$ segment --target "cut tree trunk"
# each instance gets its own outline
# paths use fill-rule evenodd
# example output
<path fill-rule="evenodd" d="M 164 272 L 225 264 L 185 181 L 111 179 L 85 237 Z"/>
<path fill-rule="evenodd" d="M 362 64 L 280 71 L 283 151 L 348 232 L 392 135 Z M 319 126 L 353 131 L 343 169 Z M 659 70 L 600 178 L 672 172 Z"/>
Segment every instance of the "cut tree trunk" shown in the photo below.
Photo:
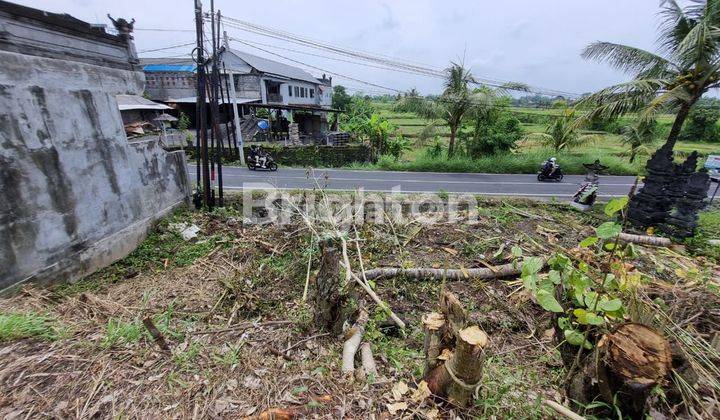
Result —
<path fill-rule="evenodd" d="M 568 383 L 568 396 L 582 405 L 599 399 L 609 404 L 618 404 L 624 413 L 634 418 L 642 416 L 646 407 L 646 401 L 651 389 L 658 384 L 664 384 L 672 366 L 672 357 L 668 340 L 655 330 L 642 324 L 628 323 L 620 326 L 610 333 L 604 335 L 597 344 L 596 349 L 583 360 L 581 369 L 576 372 Z"/>
<path fill-rule="evenodd" d="M 415 268 L 408 269 L 398 268 L 378 268 L 367 270 L 364 277 L 370 280 L 391 277 L 403 276 L 409 278 L 417 279 L 454 280 L 477 279 L 487 279 L 517 276 L 521 274 L 522 266 L 522 262 L 518 262 L 485 268 L 451 269 Z"/>
<path fill-rule="evenodd" d="M 455 295 L 449 292 L 443 292 L 439 303 L 441 313 L 432 312 L 423 317 L 423 322 L 425 333 L 425 379 L 431 392 L 436 396 L 447 399 L 453 404 L 462 407 L 470 405 L 473 401 L 481 378 L 484 359 L 484 348 L 488 342 L 487 335 L 476 325 L 467 325 L 468 319 L 464 309 Z"/>
<path fill-rule="evenodd" d="M 365 377 L 371 377 L 375 380 L 379 379 L 378 378 L 378 373 L 377 366 L 374 360 L 370 344 L 366 342 L 361 344 L 360 349 L 362 369 Z"/>
<path fill-rule="evenodd" d="M 469 406 L 474 400 L 474 396 L 479 386 L 482 375 L 484 356 L 484 349 L 488 341 L 486 334 L 480 330 L 477 325 L 460 330 L 457 336 L 455 349 L 448 360 L 434 368 L 426 378 L 429 390 L 435 395 L 447 398 L 451 403 L 461 407 Z"/>
<path fill-rule="evenodd" d="M 424 351 L 425 357 L 424 376 L 427 376 L 439 363 L 438 357 L 440 356 L 442 350 L 443 332 L 443 328 L 445 324 L 445 320 L 442 314 L 435 312 L 431 312 L 422 317 L 422 321 L 424 328 Z"/>
<path fill-rule="evenodd" d="M 314 323 L 316 327 L 337 334 L 341 334 L 344 321 L 345 323 L 344 308 L 347 299 L 341 292 L 343 288 L 342 279 L 340 272 L 340 254 L 335 242 L 330 239 L 320 242 L 321 258 L 319 270 L 315 281 L 314 308 Z"/>

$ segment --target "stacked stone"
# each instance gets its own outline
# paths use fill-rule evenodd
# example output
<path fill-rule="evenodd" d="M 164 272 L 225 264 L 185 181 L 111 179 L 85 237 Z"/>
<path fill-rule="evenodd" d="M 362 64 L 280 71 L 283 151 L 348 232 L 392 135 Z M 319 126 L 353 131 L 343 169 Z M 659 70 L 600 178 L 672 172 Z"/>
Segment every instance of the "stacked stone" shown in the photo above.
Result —
<path fill-rule="evenodd" d="M 297 123 L 290 123 L 289 126 L 289 137 L 290 143 L 294 145 L 300 145 L 299 127 Z"/>
<path fill-rule="evenodd" d="M 628 221 L 633 225 L 640 228 L 645 228 L 658 225 L 664 222 L 673 204 L 673 199 L 668 194 L 668 186 L 673 182 L 676 172 L 672 151 L 666 144 L 653 154 L 646 167 L 648 173 L 644 181 L 644 185 L 633 198 L 630 202 L 628 208 Z"/>
<path fill-rule="evenodd" d="M 697 225 L 699 211 L 704 207 L 710 185 L 710 178 L 707 170 L 704 168 L 697 172 L 693 172 L 687 177 L 682 196 L 677 201 L 672 211 L 669 215 L 666 223 L 660 226 L 663 231 L 676 238 L 685 238 L 693 236 Z"/>

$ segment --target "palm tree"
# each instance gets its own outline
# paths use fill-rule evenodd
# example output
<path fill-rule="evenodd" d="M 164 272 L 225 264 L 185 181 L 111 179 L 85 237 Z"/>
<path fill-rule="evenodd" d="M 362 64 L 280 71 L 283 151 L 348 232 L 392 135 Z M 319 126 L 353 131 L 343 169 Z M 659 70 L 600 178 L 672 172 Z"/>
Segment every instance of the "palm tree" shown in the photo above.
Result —
<path fill-rule="evenodd" d="M 642 152 L 647 153 L 647 145 L 651 144 L 656 138 L 657 129 L 656 120 L 639 120 L 637 123 L 623 129 L 623 143 L 629 146 L 629 162 L 633 163 L 637 155 Z"/>
<path fill-rule="evenodd" d="M 625 45 L 606 42 L 598 42 L 588 45 L 582 54 L 584 58 L 608 63 L 614 68 L 633 74 L 634 78 L 630 81 L 605 88 L 584 99 L 581 103 L 594 107 L 585 118 L 608 117 L 637 112 L 641 120 L 650 121 L 657 112 L 671 110 L 677 113 L 665 145 L 670 151 L 674 147 L 683 124 L 691 108 L 709 89 L 718 87 L 720 78 L 720 0 L 697 0 L 683 8 L 674 0 L 662 0 L 662 22 L 659 38 L 659 51 L 655 53 Z"/>
<path fill-rule="evenodd" d="M 438 101 L 426 102 L 424 107 L 418 111 L 420 114 L 428 118 L 435 119 L 435 118 L 444 120 L 450 129 L 450 135 L 448 151 L 448 158 L 452 157 L 455 152 L 455 144 L 458 130 L 466 113 L 473 107 L 473 101 L 472 94 L 467 86 L 471 83 L 476 83 L 469 69 L 466 69 L 462 63 L 453 63 L 445 70 L 446 76 L 444 83 L 444 90 Z"/>
<path fill-rule="evenodd" d="M 583 120 L 576 117 L 574 108 L 565 107 L 560 115 L 554 117 L 552 121 L 547 128 L 545 133 L 532 133 L 527 137 L 539 137 L 546 145 L 550 146 L 557 152 L 577 145 L 586 142 L 596 136 L 580 134 L 579 130 Z"/>

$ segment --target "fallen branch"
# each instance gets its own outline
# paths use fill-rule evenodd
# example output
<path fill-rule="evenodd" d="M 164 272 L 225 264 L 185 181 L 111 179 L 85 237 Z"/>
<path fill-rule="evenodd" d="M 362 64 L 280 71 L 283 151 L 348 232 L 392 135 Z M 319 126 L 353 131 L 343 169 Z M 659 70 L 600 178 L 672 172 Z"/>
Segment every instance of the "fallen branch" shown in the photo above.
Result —
<path fill-rule="evenodd" d="M 143 323 L 146 328 L 149 332 L 160 349 L 166 352 L 170 352 L 170 348 L 164 338 L 162 334 L 157 328 L 150 317 L 143 318 Z"/>
<path fill-rule="evenodd" d="M 406 325 L 390 308 L 386 303 L 379 298 L 379 297 L 366 282 L 358 277 L 352 270 L 347 252 L 347 243 L 345 239 L 341 237 L 343 262 L 343 266 L 345 267 L 346 275 L 346 280 L 352 279 L 356 281 L 374 301 L 378 305 L 386 310 L 390 318 L 399 328 L 404 329 Z M 368 275 L 366 271 L 364 275 Z"/>
<path fill-rule="evenodd" d="M 485 268 L 455 269 L 410 268 L 412 269 L 394 268 L 387 268 L 387 267 L 371 269 L 365 272 L 366 278 L 371 280 L 382 278 L 402 276 L 417 279 L 454 280 L 477 279 L 490 279 L 517 276 L 521 273 L 522 267 L 522 263 L 518 262 Z"/>
<path fill-rule="evenodd" d="M 619 240 L 626 242 L 661 247 L 669 247 L 672 245 L 672 241 L 668 238 L 653 236 L 639 235 L 624 233 L 619 233 Z"/>
<path fill-rule="evenodd" d="M 371 348 L 369 343 L 365 342 L 360 345 L 361 358 L 361 362 L 364 373 L 367 376 L 372 375 L 373 379 L 377 381 L 378 375 L 377 367 L 374 360 Z"/>
<path fill-rule="evenodd" d="M 552 409 L 559 414 L 560 414 L 569 419 L 574 420 L 585 420 L 585 417 L 579 415 L 573 411 L 563 405 L 551 400 L 544 400 L 543 403 Z"/>
<path fill-rule="evenodd" d="M 342 373 L 350 373 L 354 372 L 354 362 L 355 356 L 362 340 L 366 324 L 368 320 L 368 313 L 362 309 L 355 324 L 350 331 L 349 339 L 348 337 L 343 345 L 342 362 Z"/>

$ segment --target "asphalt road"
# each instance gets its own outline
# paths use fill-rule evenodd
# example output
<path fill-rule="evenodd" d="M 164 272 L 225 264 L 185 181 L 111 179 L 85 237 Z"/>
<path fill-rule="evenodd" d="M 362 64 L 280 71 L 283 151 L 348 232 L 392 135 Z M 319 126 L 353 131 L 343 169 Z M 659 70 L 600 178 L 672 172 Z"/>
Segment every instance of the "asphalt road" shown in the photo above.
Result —
<path fill-rule="evenodd" d="M 513 196 L 550 199 L 551 197 L 564 198 L 572 196 L 585 177 L 580 175 L 566 175 L 562 182 L 538 182 L 534 174 L 498 174 L 452 173 L 374 171 L 330 169 L 314 169 L 314 176 L 326 190 L 354 190 L 362 188 L 366 191 L 418 193 L 436 193 L 442 190 L 452 193 L 467 193 L 497 196 Z M 308 177 L 305 169 L 289 168 L 280 168 L 277 172 L 261 171 L 251 171 L 244 167 L 229 167 L 223 167 L 223 180 L 224 188 L 229 190 L 258 189 L 264 184 L 281 189 L 312 189 L 316 183 Z M 599 197 L 606 198 L 627 195 L 634 181 L 633 176 L 600 176 Z M 194 165 L 189 165 L 190 175 L 194 182 L 196 170 Z"/>

